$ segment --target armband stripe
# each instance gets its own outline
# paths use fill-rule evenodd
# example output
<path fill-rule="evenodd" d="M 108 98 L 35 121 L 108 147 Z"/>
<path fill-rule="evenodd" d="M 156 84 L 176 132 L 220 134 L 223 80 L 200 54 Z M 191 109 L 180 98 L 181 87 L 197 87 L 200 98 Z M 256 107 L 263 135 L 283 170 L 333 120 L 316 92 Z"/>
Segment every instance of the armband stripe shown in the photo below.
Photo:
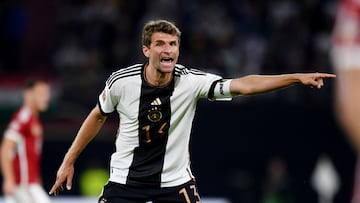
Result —
<path fill-rule="evenodd" d="M 214 96 L 214 92 L 216 84 L 220 81 L 222 80 L 220 79 L 221 80 L 217 80 L 212 83 L 209 90 L 208 97 L 209 100 L 213 100 Z"/>

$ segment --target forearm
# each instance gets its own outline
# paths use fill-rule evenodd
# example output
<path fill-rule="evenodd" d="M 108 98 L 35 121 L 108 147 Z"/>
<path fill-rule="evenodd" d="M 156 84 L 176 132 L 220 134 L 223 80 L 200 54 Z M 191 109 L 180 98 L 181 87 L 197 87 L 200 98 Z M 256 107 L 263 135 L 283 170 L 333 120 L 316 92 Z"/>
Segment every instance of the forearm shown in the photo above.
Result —
<path fill-rule="evenodd" d="M 15 180 L 13 171 L 13 167 L 11 159 L 8 155 L 3 153 L 3 150 L 1 153 L 1 168 L 3 176 L 4 181 L 7 181 L 14 182 Z"/>
<path fill-rule="evenodd" d="M 11 155 L 9 150 L 4 150 L 3 146 L 1 152 L 1 167 L 3 178 L 2 186 L 2 190 L 4 195 L 11 195 L 14 193 L 16 186 L 14 170 L 13 166 L 12 161 Z"/>
<path fill-rule="evenodd" d="M 106 117 L 101 115 L 100 111 L 99 111 L 98 107 L 95 107 L 88 116 L 83 123 L 78 132 L 76 137 L 71 146 L 66 154 L 63 162 L 67 164 L 74 164 L 74 163 L 79 155 L 87 145 L 96 135 L 99 131 L 103 125 L 106 119 Z"/>
<path fill-rule="evenodd" d="M 15 181 L 14 173 L 11 155 L 13 148 L 15 148 L 15 143 L 12 142 L 12 141 L 5 139 L 2 144 L 1 149 L 1 169 L 4 180 L 4 181 L 8 181 L 13 182 Z"/>
<path fill-rule="evenodd" d="M 230 86 L 230 90 L 233 95 L 237 95 L 241 94 L 244 95 L 248 95 L 268 92 L 274 90 L 282 88 L 287 87 L 296 83 L 299 83 L 300 81 L 297 76 L 297 74 L 284 74 L 282 75 L 251 75 L 240 78 L 234 79 L 231 84 Z"/>

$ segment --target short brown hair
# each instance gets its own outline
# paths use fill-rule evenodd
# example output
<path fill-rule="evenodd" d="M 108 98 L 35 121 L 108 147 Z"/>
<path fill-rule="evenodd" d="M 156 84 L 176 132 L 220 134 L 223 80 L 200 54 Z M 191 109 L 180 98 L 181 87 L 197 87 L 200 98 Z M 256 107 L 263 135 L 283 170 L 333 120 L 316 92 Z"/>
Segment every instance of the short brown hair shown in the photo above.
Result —
<path fill-rule="evenodd" d="M 30 78 L 26 79 L 26 80 L 23 85 L 23 89 L 25 90 L 29 90 L 33 88 L 38 84 L 48 84 L 48 81 L 46 79 L 40 78 Z"/>
<path fill-rule="evenodd" d="M 173 35 L 176 35 L 178 38 L 179 43 L 180 43 L 180 39 L 181 33 L 174 23 L 164 20 L 154 20 L 147 22 L 144 26 L 142 36 L 142 45 L 147 46 L 145 47 L 150 47 L 151 41 L 151 37 L 153 33 L 157 32 L 161 32 Z"/>

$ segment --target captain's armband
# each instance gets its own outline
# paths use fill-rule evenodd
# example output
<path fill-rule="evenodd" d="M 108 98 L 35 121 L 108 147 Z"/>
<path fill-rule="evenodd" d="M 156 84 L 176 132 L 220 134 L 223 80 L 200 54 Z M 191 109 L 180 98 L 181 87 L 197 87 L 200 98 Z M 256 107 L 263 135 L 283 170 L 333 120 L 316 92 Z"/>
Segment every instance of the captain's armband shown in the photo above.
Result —
<path fill-rule="evenodd" d="M 210 88 L 208 95 L 208 99 L 211 101 L 231 101 L 232 99 L 232 95 L 230 91 L 230 87 L 231 79 L 225 80 L 227 79 L 219 79 L 221 80 L 214 81 Z"/>

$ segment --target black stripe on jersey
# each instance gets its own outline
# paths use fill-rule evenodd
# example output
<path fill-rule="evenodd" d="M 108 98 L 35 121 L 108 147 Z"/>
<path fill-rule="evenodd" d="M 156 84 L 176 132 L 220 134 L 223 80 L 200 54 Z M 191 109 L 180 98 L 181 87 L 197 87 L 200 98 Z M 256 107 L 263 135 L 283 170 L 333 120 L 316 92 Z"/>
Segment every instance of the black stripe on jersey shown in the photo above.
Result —
<path fill-rule="evenodd" d="M 188 75 L 181 72 L 175 71 L 174 74 L 175 76 Z"/>
<path fill-rule="evenodd" d="M 109 85 L 108 83 L 109 88 L 111 88 L 114 83 L 118 80 L 122 78 L 133 76 L 140 75 L 141 73 L 141 71 L 138 71 L 131 73 L 116 77 Z"/>
<path fill-rule="evenodd" d="M 174 78 L 168 86 L 161 88 L 157 88 L 150 85 L 146 82 L 142 73 L 141 76 L 142 80 L 138 119 L 139 123 L 138 136 L 139 134 L 139 146 L 135 148 L 132 162 L 130 166 L 126 184 L 140 186 L 147 186 L 160 187 L 161 181 L 161 176 L 165 157 L 171 118 L 171 109 L 170 98 L 174 90 Z"/>
<path fill-rule="evenodd" d="M 119 70 L 112 73 L 106 82 L 110 82 L 115 77 L 122 74 L 130 72 L 134 70 L 140 70 L 143 65 L 144 64 L 136 64 L 132 66 L 126 68 L 120 69 Z"/>
<path fill-rule="evenodd" d="M 175 72 L 176 76 L 191 74 L 198 75 L 206 75 L 206 73 L 202 71 L 195 69 L 188 69 L 183 66 L 180 65 L 175 67 Z"/>
<path fill-rule="evenodd" d="M 216 84 L 220 81 L 222 80 L 220 79 L 221 80 L 217 80 L 212 83 L 209 90 L 208 94 L 208 98 L 209 100 L 213 100 L 214 96 L 214 92 Z"/>
<path fill-rule="evenodd" d="M 185 75 L 189 74 L 189 69 L 182 65 L 178 64 L 176 64 L 175 68 L 175 72 L 176 74 Z"/>
<path fill-rule="evenodd" d="M 143 65 L 141 64 L 136 64 L 138 65 L 131 66 L 127 68 L 123 69 L 121 69 L 111 74 L 107 81 L 106 82 L 106 83 L 110 88 L 115 81 L 121 78 L 137 75 L 141 73 L 141 69 Z"/>
<path fill-rule="evenodd" d="M 206 75 L 206 73 L 202 71 L 195 69 L 190 69 L 190 73 L 194 74 L 195 75 Z"/>
<path fill-rule="evenodd" d="M 142 64 L 137 64 L 124 68 L 119 69 L 111 74 L 110 79 L 113 75 L 114 77 L 117 73 L 118 74 L 124 73 L 130 71 L 134 69 L 142 69 L 140 68 L 144 65 Z"/>

